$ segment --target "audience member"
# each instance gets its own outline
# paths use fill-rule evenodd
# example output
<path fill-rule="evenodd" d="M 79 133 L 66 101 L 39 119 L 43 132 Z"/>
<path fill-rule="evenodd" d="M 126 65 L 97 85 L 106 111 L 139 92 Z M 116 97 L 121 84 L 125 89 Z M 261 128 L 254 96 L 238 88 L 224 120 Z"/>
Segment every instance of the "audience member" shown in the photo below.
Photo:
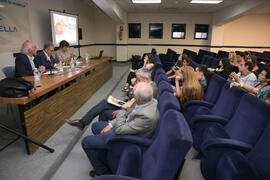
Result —
<path fill-rule="evenodd" d="M 186 66 L 179 69 L 181 70 L 177 72 L 175 80 L 176 88 L 176 96 L 179 97 L 181 105 L 182 105 L 186 102 L 192 100 L 202 100 L 204 99 L 204 95 L 203 90 L 197 78 L 193 68 L 190 66 Z M 179 84 L 179 80 L 182 80 L 182 85 L 180 88 Z"/>
<path fill-rule="evenodd" d="M 231 64 L 233 65 L 237 63 L 237 56 L 235 52 L 233 51 L 232 50 L 229 54 L 229 59 Z"/>
<path fill-rule="evenodd" d="M 175 69 L 176 70 L 183 66 L 183 60 L 188 58 L 189 57 L 185 54 L 180 54 L 176 63 L 171 69 L 172 70 L 167 71 L 166 74 L 167 75 L 172 75 L 170 74 L 175 73 Z"/>
<path fill-rule="evenodd" d="M 237 86 L 243 88 L 249 92 L 256 95 L 259 99 L 265 100 L 267 96 L 267 92 L 270 87 L 270 67 L 264 67 L 260 74 L 259 74 L 258 78 L 258 82 L 255 83 L 254 86 L 252 86 L 240 83 L 235 82 L 231 83 L 231 86 Z"/>
<path fill-rule="evenodd" d="M 59 62 L 63 62 L 65 63 L 69 61 L 76 56 L 74 54 L 69 52 L 68 47 L 69 49 L 69 43 L 67 41 L 63 40 L 62 40 L 59 45 L 59 49 L 56 52 L 56 58 Z"/>
<path fill-rule="evenodd" d="M 58 61 L 54 58 L 53 57 L 52 55 L 54 51 L 54 45 L 51 43 L 45 43 L 44 46 L 43 51 L 40 51 L 37 55 L 35 59 L 35 63 L 38 65 L 42 65 L 47 69 L 53 68 L 54 66 Z"/>
<path fill-rule="evenodd" d="M 93 107 L 84 115 L 82 119 L 78 119 L 72 120 L 67 119 L 66 122 L 72 126 L 74 126 L 80 129 L 81 130 L 83 130 L 85 126 L 89 125 L 96 116 L 99 116 L 99 121 L 112 120 L 114 117 L 115 113 L 114 111 L 121 109 L 121 108 L 111 104 L 107 102 L 107 98 L 101 101 Z M 143 68 L 140 68 L 136 73 L 136 80 L 134 84 L 141 82 L 149 83 L 153 89 L 153 96 L 156 100 L 158 92 L 157 86 L 151 79 L 151 74 L 147 69 Z M 129 98 L 124 101 L 128 101 L 127 103 L 129 103 L 129 102 Z"/>
<path fill-rule="evenodd" d="M 267 98 L 266 96 L 265 102 L 269 104 L 270 104 L 270 89 L 268 89 Z"/>
<path fill-rule="evenodd" d="M 101 175 L 106 173 L 110 170 L 107 167 L 106 161 L 107 148 L 106 144 L 107 140 L 111 137 L 115 135 L 132 135 L 139 136 L 147 138 L 151 137 L 156 127 L 159 118 L 159 114 L 157 106 L 157 101 L 153 97 L 153 92 L 152 87 L 147 83 L 141 82 L 136 84 L 134 88 L 134 99 L 125 104 L 122 109 L 117 111 L 115 119 L 109 122 L 95 122 L 92 126 L 92 131 L 94 135 L 86 136 L 82 141 L 82 146 L 87 156 L 95 170 L 90 171 L 90 176 Z"/>
<path fill-rule="evenodd" d="M 208 72 L 207 66 L 203 64 L 198 64 L 195 70 L 197 78 L 204 91 L 206 90 L 207 86 L 206 76 Z"/>
<path fill-rule="evenodd" d="M 214 72 L 220 76 L 226 79 L 228 79 L 230 74 L 231 74 L 231 70 L 232 68 L 230 62 L 231 61 L 227 58 L 223 58 L 219 61 L 219 65 L 218 67 L 213 69 L 214 68 L 208 68 L 209 70 Z"/>
<path fill-rule="evenodd" d="M 250 85 L 248 86 L 253 86 L 257 79 L 255 74 L 252 72 L 251 72 L 253 68 L 253 64 L 250 62 L 246 61 L 242 61 L 239 66 L 238 69 L 239 69 L 239 73 L 237 74 L 234 72 L 231 73 L 229 77 L 229 80 L 232 82 L 236 82 L 241 84 Z"/>
<path fill-rule="evenodd" d="M 257 57 L 255 55 L 251 55 L 249 56 L 248 56 L 246 60 L 250 62 L 252 62 L 253 66 L 253 67 L 252 71 L 255 72 L 258 70 L 259 70 L 259 68 L 257 64 Z"/>
<path fill-rule="evenodd" d="M 154 64 L 154 57 L 151 53 L 147 53 L 144 57 L 144 63 L 142 68 L 146 68 L 151 72 L 153 68 Z M 135 77 L 130 74 L 133 74 L 137 71 L 137 70 L 138 69 L 134 70 L 129 74 L 125 85 L 122 89 L 122 91 L 127 92 L 128 92 L 131 84 L 131 79 Z"/>
<path fill-rule="evenodd" d="M 176 71 L 180 71 L 178 70 L 182 67 L 191 66 L 192 61 L 191 58 L 190 58 L 187 56 L 183 56 L 182 59 L 182 64 L 181 62 L 182 66 L 178 67 L 175 67 L 174 70 L 175 74 L 173 75 L 168 77 L 168 79 L 172 79 L 176 77 Z"/>
<path fill-rule="evenodd" d="M 21 53 L 16 56 L 15 63 L 15 76 L 32 76 L 33 74 L 34 69 L 37 68 L 42 72 L 46 71 L 44 66 L 38 66 L 34 61 L 34 57 L 36 54 L 37 48 L 35 44 L 35 43 L 32 42 L 27 40 L 22 45 L 21 49 Z"/>

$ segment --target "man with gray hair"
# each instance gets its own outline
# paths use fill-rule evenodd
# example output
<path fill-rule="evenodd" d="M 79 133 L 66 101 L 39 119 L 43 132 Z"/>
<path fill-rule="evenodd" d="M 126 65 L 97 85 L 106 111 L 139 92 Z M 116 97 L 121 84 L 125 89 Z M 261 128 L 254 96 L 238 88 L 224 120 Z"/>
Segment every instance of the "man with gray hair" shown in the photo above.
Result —
<path fill-rule="evenodd" d="M 106 165 L 106 155 L 107 151 L 106 147 L 106 143 L 109 138 L 114 135 L 134 135 L 149 138 L 151 137 L 157 125 L 159 117 L 159 112 L 157 106 L 157 101 L 153 97 L 153 90 L 150 84 L 144 82 L 140 82 L 135 85 L 133 89 L 134 93 L 134 98 L 130 101 L 123 105 L 121 110 L 117 110 L 115 119 L 109 122 L 102 121 L 96 122 L 92 125 L 92 131 L 94 135 L 86 136 L 82 141 L 82 146 L 89 159 L 95 170 L 96 171 L 90 171 L 90 176 L 101 175 L 109 171 Z"/>
<path fill-rule="evenodd" d="M 31 76 L 33 75 L 33 71 L 37 66 L 41 72 L 45 71 L 45 67 L 43 66 L 41 66 L 35 65 L 34 61 L 34 57 L 36 54 L 37 49 L 36 44 L 28 40 L 26 40 L 22 45 L 21 49 L 21 53 L 16 56 L 15 63 L 15 75 L 18 76 Z"/>
<path fill-rule="evenodd" d="M 66 119 L 66 121 L 69 125 L 74 126 L 80 129 L 81 130 L 83 130 L 85 126 L 89 125 L 96 116 L 99 116 L 99 121 L 106 121 L 114 119 L 115 113 L 115 111 L 120 109 L 120 107 L 111 104 L 107 102 L 107 98 L 102 100 L 88 111 L 82 118 L 83 119 L 76 119 L 74 120 Z M 145 82 L 150 84 L 153 89 L 153 98 L 157 99 L 158 89 L 156 84 L 151 79 L 151 73 L 145 68 L 141 68 L 136 72 L 136 76 L 137 77 L 132 80 L 134 84 L 133 85 L 140 82 Z M 130 98 L 125 100 L 126 101 L 133 98 L 133 93 L 132 88 L 130 93 L 129 91 L 128 97 Z"/>
<path fill-rule="evenodd" d="M 51 43 L 45 43 L 44 46 L 43 51 L 40 51 L 37 55 L 35 59 L 35 63 L 39 66 L 43 65 L 46 69 L 51 69 L 55 66 L 53 65 L 59 62 L 54 58 L 53 57 L 52 55 L 54 51 L 54 45 Z"/>

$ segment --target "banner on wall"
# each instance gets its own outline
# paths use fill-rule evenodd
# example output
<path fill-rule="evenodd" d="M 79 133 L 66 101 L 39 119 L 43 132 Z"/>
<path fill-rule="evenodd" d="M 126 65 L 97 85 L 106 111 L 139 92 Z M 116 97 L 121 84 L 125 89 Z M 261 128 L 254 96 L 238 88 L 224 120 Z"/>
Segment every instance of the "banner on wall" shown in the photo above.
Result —
<path fill-rule="evenodd" d="M 21 49 L 21 45 L 25 40 L 30 39 L 30 29 L 28 13 L 28 0 L 0 0 L 0 52 L 17 52 Z"/>

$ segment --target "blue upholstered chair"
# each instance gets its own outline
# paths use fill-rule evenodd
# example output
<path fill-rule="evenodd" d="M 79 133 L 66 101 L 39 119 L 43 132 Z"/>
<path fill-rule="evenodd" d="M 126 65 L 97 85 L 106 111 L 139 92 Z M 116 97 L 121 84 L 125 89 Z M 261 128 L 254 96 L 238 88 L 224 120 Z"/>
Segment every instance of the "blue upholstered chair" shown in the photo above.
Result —
<path fill-rule="evenodd" d="M 230 84 L 228 81 L 223 88 L 221 94 L 218 99 L 216 103 L 213 107 L 209 109 L 203 106 L 204 107 L 199 107 L 195 115 L 191 118 L 190 122 L 190 126 L 192 130 L 193 138 L 193 146 L 197 149 L 199 148 L 201 143 L 202 143 L 202 135 L 205 129 L 205 128 L 209 127 L 213 124 L 219 123 L 222 125 L 226 125 L 229 120 L 231 119 L 235 112 L 238 106 L 243 95 L 247 93 L 246 91 L 241 88 L 237 87 L 234 87 L 230 88 Z"/>
<path fill-rule="evenodd" d="M 172 88 L 170 83 L 166 81 L 160 81 L 158 84 L 158 98 L 160 94 L 161 95 L 164 91 L 169 91 L 167 92 L 173 93 L 174 92 Z"/>
<path fill-rule="evenodd" d="M 125 180 L 137 179 L 139 178 L 145 180 L 173 180 L 176 173 L 178 169 L 183 162 L 185 156 L 190 148 L 192 143 L 192 139 L 189 127 L 181 113 L 177 111 L 173 110 L 167 110 L 163 117 L 161 117 L 165 119 L 161 121 L 160 130 L 157 136 L 153 142 L 145 152 L 142 151 L 141 148 L 129 146 L 125 148 L 121 155 L 117 171 L 117 175 L 108 175 L 96 177 L 95 176 L 94 180 L 110 179 L 110 180 L 117 179 L 127 179 Z M 136 177 L 138 178 L 131 178 L 131 176 Z M 118 148 L 115 146 L 111 148 Z M 114 143 L 112 139 L 112 143 Z"/>
<path fill-rule="evenodd" d="M 172 93 L 168 91 L 164 91 L 159 95 L 158 100 L 158 108 L 161 116 L 169 109 L 174 109 L 180 112 L 180 105 L 178 100 L 176 96 Z"/>
<path fill-rule="evenodd" d="M 246 154 L 240 151 L 233 150 L 226 153 L 219 159 L 216 171 L 216 174 L 220 174 L 219 175 L 216 180 L 263 180 L 270 179 L 270 172 L 269 170 L 270 164 L 270 126 L 269 122 L 268 125 L 260 138 L 253 148 Z"/>
<path fill-rule="evenodd" d="M 14 77 L 15 75 L 15 67 L 13 66 L 9 66 L 2 68 L 2 71 L 6 77 Z"/>
<path fill-rule="evenodd" d="M 207 179 L 212 180 L 216 179 L 215 169 L 217 165 L 219 159 L 224 153 L 234 149 L 237 150 L 246 151 L 253 147 L 258 141 L 265 129 L 270 120 L 270 105 L 259 99 L 255 96 L 248 93 L 242 97 L 239 105 L 231 120 L 230 120 L 226 126 L 222 126 L 217 124 L 208 128 L 204 131 L 203 136 L 204 141 L 200 148 L 203 155 L 201 159 L 201 169 L 203 176 Z"/>
<path fill-rule="evenodd" d="M 211 77 L 212 78 L 208 81 L 208 86 L 205 95 L 204 94 L 205 101 L 195 100 L 189 101 L 185 103 L 183 107 L 185 112 L 184 114 L 187 121 L 190 121 L 191 117 L 196 113 L 198 108 L 202 106 L 205 106 L 211 108 L 216 102 L 220 94 L 223 87 L 226 83 L 227 81 L 223 78 L 215 74 L 209 73 L 212 74 Z"/>

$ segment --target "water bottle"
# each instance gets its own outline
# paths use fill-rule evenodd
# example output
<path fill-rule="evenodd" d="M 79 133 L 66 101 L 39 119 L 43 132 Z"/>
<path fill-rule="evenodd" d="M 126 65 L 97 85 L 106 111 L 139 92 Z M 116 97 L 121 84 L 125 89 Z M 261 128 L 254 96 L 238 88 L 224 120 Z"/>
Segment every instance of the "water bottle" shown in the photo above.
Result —
<path fill-rule="evenodd" d="M 35 68 L 33 73 L 34 75 L 34 81 L 36 82 L 40 82 L 40 73 L 37 68 Z"/>
<path fill-rule="evenodd" d="M 73 58 L 70 63 L 71 68 L 73 69 L 74 67 L 74 63 Z"/>
<path fill-rule="evenodd" d="M 59 71 L 62 72 L 63 72 L 63 68 L 62 63 L 60 60 L 59 67 Z"/>
<path fill-rule="evenodd" d="M 85 59 L 86 63 L 90 62 L 87 60 L 89 60 L 89 56 L 87 52 L 85 55 L 86 56 Z"/>

